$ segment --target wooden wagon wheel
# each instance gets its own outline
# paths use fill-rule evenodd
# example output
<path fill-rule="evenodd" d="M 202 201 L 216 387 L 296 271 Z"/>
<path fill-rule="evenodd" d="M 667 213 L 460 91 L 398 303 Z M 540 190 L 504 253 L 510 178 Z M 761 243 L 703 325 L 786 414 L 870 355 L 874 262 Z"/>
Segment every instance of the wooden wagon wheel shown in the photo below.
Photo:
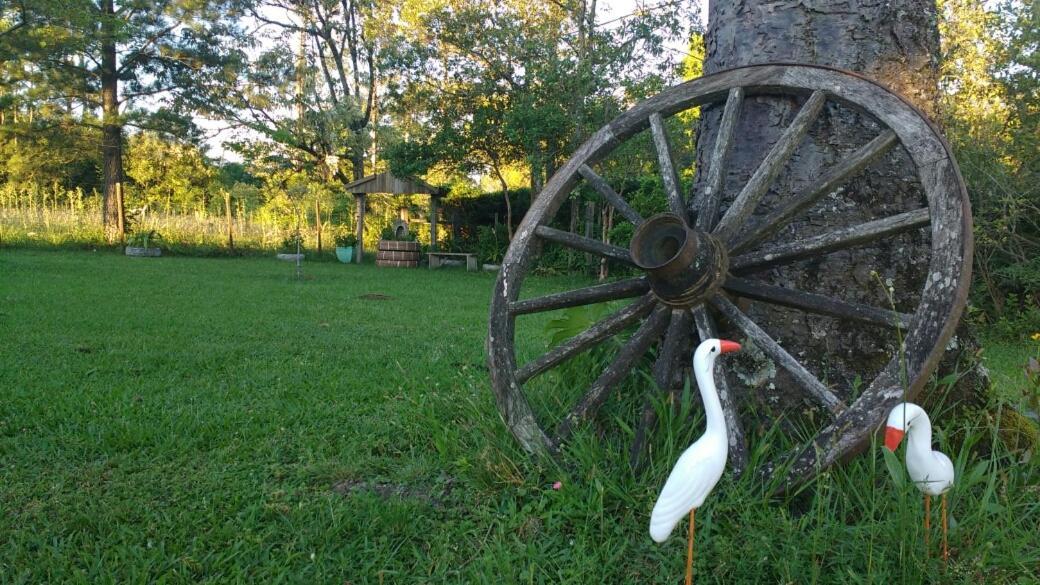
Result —
<path fill-rule="evenodd" d="M 775 457 L 758 471 L 767 474 L 784 472 L 787 487 L 806 480 L 863 444 L 877 428 L 888 409 L 905 395 L 912 399 L 938 364 L 964 306 L 969 282 L 972 244 L 970 210 L 964 185 L 947 143 L 919 111 L 890 91 L 856 74 L 816 66 L 777 64 L 739 68 L 689 81 L 640 103 L 594 134 L 549 181 L 522 221 L 505 256 L 491 302 L 488 345 L 490 371 L 498 408 L 516 439 L 531 453 L 556 451 L 580 422 L 596 413 L 620 379 L 656 344 L 653 377 L 660 388 L 672 386 L 693 338 L 715 337 L 720 325 L 752 342 L 797 386 L 827 411 L 832 420 L 819 427 L 813 439 L 794 451 Z M 901 311 L 791 288 L 770 280 L 784 267 L 859 246 L 880 246 L 890 239 L 915 234 L 930 241 L 930 256 L 913 311 Z M 903 340 L 905 351 L 892 351 L 858 395 L 844 399 L 766 332 L 770 325 L 739 307 L 759 303 L 888 328 L 886 334 Z M 881 157 L 899 155 L 912 167 L 924 199 L 914 208 L 779 242 L 771 239 Z M 873 137 L 806 185 L 781 198 L 768 210 L 759 209 L 763 199 L 826 108 L 846 108 L 867 120 Z M 645 219 L 593 169 L 619 145 L 649 127 L 670 212 Z M 558 245 L 631 265 L 638 276 L 555 294 L 523 299 L 520 293 L 526 274 L 546 244 Z M 554 426 L 540 423 L 550 417 L 534 412 L 524 388 L 531 380 L 627 329 L 632 329 L 613 359 Z M 724 192 L 725 163 L 742 110 L 754 100 L 796 100 L 801 107 L 776 142 L 763 148 L 761 162 L 738 192 Z M 713 104 L 722 109 L 720 126 L 697 189 L 688 199 L 681 192 L 664 119 L 691 108 Z M 524 363 L 517 364 L 516 325 L 525 315 L 622 299 L 627 303 L 583 332 Z M 636 227 L 629 250 L 549 227 L 549 223 L 572 190 L 583 181 Z M 730 432 L 731 462 L 739 468 L 746 464 L 745 437 L 734 396 L 733 375 L 721 379 L 720 392 Z"/>

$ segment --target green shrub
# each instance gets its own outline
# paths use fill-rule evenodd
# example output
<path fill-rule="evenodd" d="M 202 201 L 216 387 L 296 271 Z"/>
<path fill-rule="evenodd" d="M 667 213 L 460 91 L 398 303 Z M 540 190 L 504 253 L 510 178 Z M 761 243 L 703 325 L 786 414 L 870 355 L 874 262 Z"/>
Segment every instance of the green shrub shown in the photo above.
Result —
<path fill-rule="evenodd" d="M 282 241 L 280 249 L 285 252 L 295 253 L 299 250 L 303 250 L 304 246 L 304 243 L 302 235 L 299 230 L 294 230 L 287 235 Z"/>
<path fill-rule="evenodd" d="M 403 235 L 399 236 L 397 235 L 392 227 L 385 227 L 380 233 L 380 239 L 388 241 L 403 241 L 407 242 L 416 241 L 417 237 L 416 234 L 410 231 L 406 231 Z"/>
<path fill-rule="evenodd" d="M 334 239 L 337 247 L 353 247 L 357 245 L 357 239 L 356 235 L 347 233 L 341 233 L 336 235 Z"/>
<path fill-rule="evenodd" d="M 477 226 L 476 251 L 479 259 L 483 262 L 496 264 L 500 263 L 509 244 L 504 228 L 495 229 L 493 226 Z"/>
<path fill-rule="evenodd" d="M 131 247 L 138 247 L 142 248 L 159 247 L 163 240 L 161 235 L 155 230 L 147 230 L 149 231 L 132 232 L 127 238 L 127 245 Z"/>

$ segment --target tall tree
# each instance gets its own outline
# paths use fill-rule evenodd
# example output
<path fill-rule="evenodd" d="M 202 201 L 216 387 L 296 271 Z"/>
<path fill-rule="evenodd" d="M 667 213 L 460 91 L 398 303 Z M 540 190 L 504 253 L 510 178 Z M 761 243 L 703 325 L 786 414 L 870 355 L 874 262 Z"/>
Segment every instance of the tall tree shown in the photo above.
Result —
<path fill-rule="evenodd" d="M 1018 158 L 1028 166 L 1028 172 L 1035 176 L 1040 174 L 1040 157 L 1035 156 L 1040 146 L 1040 3 L 1035 0 L 1024 0 L 1017 2 L 1005 2 L 1003 7 L 1004 33 L 1008 41 L 1006 60 L 1002 65 L 1000 75 L 1003 79 L 1014 111 L 1016 142 L 1019 147 Z"/>
<path fill-rule="evenodd" d="M 710 3 L 704 69 L 707 74 L 735 67 L 773 62 L 801 62 L 853 70 L 898 91 L 928 115 L 936 115 L 939 95 L 939 51 L 938 16 L 935 0 L 899 0 L 853 3 L 842 0 L 820 0 L 785 4 L 781 11 L 771 0 L 748 0 L 738 3 L 717 0 Z M 921 232 L 776 269 L 770 278 L 793 288 L 823 293 L 859 302 L 912 308 L 915 296 L 925 283 L 930 246 L 927 234 Z M 885 331 L 844 323 L 839 326 L 758 303 L 747 307 L 759 322 L 776 324 L 770 333 L 826 380 L 853 389 L 857 379 L 871 379 L 899 348 L 899 340 Z M 819 205 L 774 236 L 778 239 L 793 239 L 868 220 L 883 214 L 927 205 L 906 154 L 900 149 L 885 155 L 835 193 L 825 206 Z M 830 104 L 822 115 L 749 221 L 755 221 L 828 167 L 872 138 L 871 122 L 852 109 Z M 776 143 L 806 98 L 781 98 L 745 102 L 724 173 L 723 192 L 731 201 L 758 166 L 767 146 Z M 722 106 L 702 110 L 698 162 L 706 163 L 721 121 Z M 781 371 L 764 378 L 780 390 L 798 387 Z M 804 469 L 794 469 L 791 474 L 807 473 Z"/>
<path fill-rule="evenodd" d="M 426 152 L 433 161 L 469 160 L 470 166 L 486 165 L 484 170 L 495 174 L 494 164 L 527 164 L 534 193 L 557 165 L 594 130 L 611 118 L 631 96 L 661 85 L 662 76 L 670 77 L 674 69 L 671 57 L 663 51 L 666 40 L 684 34 L 684 4 L 670 2 L 607 22 L 599 22 L 596 0 L 573 0 L 535 4 L 513 0 L 447 0 L 406 13 L 401 27 L 407 32 L 397 50 L 398 58 L 408 63 L 390 85 L 405 140 L 415 146 L 404 153 Z M 494 144 L 473 142 L 473 136 L 488 130 L 481 120 L 493 120 Z M 441 115 L 445 110 L 458 111 L 458 115 Z"/>
<path fill-rule="evenodd" d="M 381 56 L 386 47 L 386 32 L 395 7 L 393 2 L 376 3 L 370 0 L 257 0 L 249 9 L 250 18 L 259 24 L 253 43 L 254 55 L 240 52 L 238 64 L 241 75 L 223 77 L 200 103 L 214 115 L 264 137 L 301 168 L 312 168 L 327 178 L 335 177 L 345 183 L 361 178 L 365 172 L 365 159 L 376 114 Z"/>
<path fill-rule="evenodd" d="M 1040 225 L 1034 220 L 1040 213 L 1040 188 L 1036 177 L 1040 174 L 1040 94 L 1038 88 L 1040 65 L 1040 6 L 1034 2 L 981 3 L 970 0 L 939 0 L 942 47 L 941 103 L 944 126 L 956 151 L 971 198 L 975 230 L 974 305 L 993 318 L 1000 319 L 1007 307 L 1017 311 L 1040 305 Z"/>
<path fill-rule="evenodd" d="M 100 130 L 103 173 L 103 219 L 107 236 L 111 240 L 121 238 L 123 226 L 123 152 L 124 128 L 129 125 L 187 133 L 191 122 L 184 114 L 185 96 L 193 95 L 197 82 L 223 70 L 222 49 L 239 36 L 235 22 L 237 0 L 45 0 L 17 5 L 15 21 L 0 38 L 0 53 L 8 53 L 20 63 L 12 78 L 24 81 L 36 90 L 35 100 L 65 103 L 70 120 L 75 108 L 82 108 L 76 122 Z"/>
<path fill-rule="evenodd" d="M 146 212 L 162 211 L 167 214 L 178 213 L 206 212 L 214 201 L 218 169 L 207 161 L 202 149 L 195 145 L 181 141 L 167 140 L 152 132 L 139 132 L 129 138 L 126 151 L 126 176 L 133 187 L 126 200 L 127 204 Z"/>

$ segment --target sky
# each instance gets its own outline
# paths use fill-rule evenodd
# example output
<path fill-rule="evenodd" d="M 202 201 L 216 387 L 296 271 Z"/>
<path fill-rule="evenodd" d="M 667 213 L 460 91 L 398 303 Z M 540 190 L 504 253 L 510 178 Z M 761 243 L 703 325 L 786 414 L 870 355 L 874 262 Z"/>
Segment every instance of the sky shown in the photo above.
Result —
<path fill-rule="evenodd" d="M 656 6 L 676 2 L 689 2 L 692 6 L 696 6 L 700 16 L 700 24 L 704 24 L 706 17 L 706 0 L 597 0 L 597 22 L 599 26 L 611 27 L 620 25 L 624 19 L 639 10 L 652 9 Z M 197 118 L 196 123 L 206 134 L 207 153 L 212 158 L 219 161 L 241 162 L 241 157 L 235 153 L 224 148 L 223 143 L 234 138 L 257 137 L 257 135 L 239 130 L 235 131 L 229 130 L 226 124 L 212 119 Z M 679 58 L 686 55 L 686 41 L 670 43 L 666 48 Z"/>

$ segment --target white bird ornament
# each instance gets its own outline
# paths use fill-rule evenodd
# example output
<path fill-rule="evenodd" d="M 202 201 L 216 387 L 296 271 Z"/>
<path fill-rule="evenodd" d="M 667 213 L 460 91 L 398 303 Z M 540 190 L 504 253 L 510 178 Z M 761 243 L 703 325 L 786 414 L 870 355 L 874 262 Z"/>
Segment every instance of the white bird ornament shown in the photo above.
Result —
<path fill-rule="evenodd" d="M 665 542 L 678 522 L 689 513 L 689 527 L 686 584 L 692 583 L 692 564 L 695 509 L 699 508 L 722 476 L 727 461 L 728 451 L 727 427 L 714 378 L 714 362 L 719 355 L 738 351 L 742 347 L 733 341 L 709 339 L 702 342 L 693 353 L 693 371 L 701 396 L 706 417 L 706 432 L 682 453 L 670 474 L 653 508 L 650 524 L 650 534 L 655 542 Z"/>
<path fill-rule="evenodd" d="M 942 496 L 942 554 L 944 561 L 948 561 L 947 532 L 947 502 L 946 493 L 953 485 L 955 478 L 954 466 L 949 457 L 942 453 L 931 449 L 932 427 L 927 413 L 918 405 L 904 402 L 893 408 L 889 415 L 885 432 L 885 447 L 894 453 L 905 435 L 908 435 L 905 461 L 908 474 L 918 489 L 924 493 L 925 511 L 925 546 L 927 551 L 930 526 L 930 505 L 932 496 Z"/>

